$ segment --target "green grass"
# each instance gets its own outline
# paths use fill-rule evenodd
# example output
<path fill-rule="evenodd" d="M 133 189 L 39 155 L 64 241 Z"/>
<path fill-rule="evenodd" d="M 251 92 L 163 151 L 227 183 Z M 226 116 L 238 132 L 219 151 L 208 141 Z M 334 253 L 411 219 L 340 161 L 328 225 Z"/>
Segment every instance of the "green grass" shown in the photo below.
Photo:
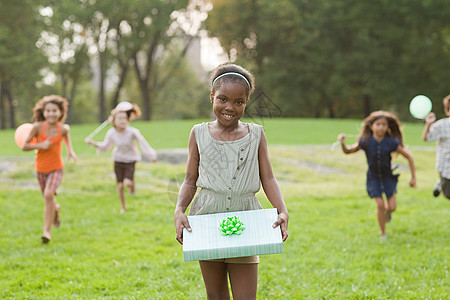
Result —
<path fill-rule="evenodd" d="M 437 175 L 434 169 L 435 144 L 424 145 L 420 140 L 422 124 L 405 124 L 405 140 L 416 161 L 418 186 L 415 190 L 407 187 L 410 175 L 404 158 L 397 158 L 401 174 L 398 189 L 398 207 L 387 229 L 389 240 L 385 243 L 379 242 L 375 203 L 368 198 L 365 189 L 366 158 L 362 152 L 346 156 L 339 149 L 332 151 L 330 147 L 339 132 L 357 134 L 360 121 L 352 120 L 268 120 L 264 122 L 274 172 L 280 183 L 290 214 L 289 237 L 284 246 L 284 254 L 261 256 L 258 283 L 258 299 L 449 299 L 449 226 L 450 202 L 441 196 L 435 199 L 430 193 Z M 184 175 L 184 164 L 174 165 L 161 162 L 154 164 L 138 163 L 136 172 L 137 196 L 127 198 L 129 211 L 121 216 L 109 152 L 96 157 L 94 149 L 84 145 L 82 140 L 96 125 L 72 126 L 72 136 L 79 159 L 78 164 L 67 163 L 58 201 L 62 207 L 62 227 L 53 231 L 53 240 L 47 246 L 40 243 L 43 204 L 33 173 L 33 153 L 19 151 L 12 140 L 12 131 L 0 132 L 3 143 L 0 152 L 2 170 L 0 176 L 0 298 L 35 299 L 134 299 L 205 299 L 202 277 L 197 262 L 183 263 L 182 248 L 175 240 L 173 213 L 179 184 Z M 199 121 L 192 121 L 132 123 L 140 129 L 156 149 L 185 147 L 191 126 Z M 264 207 L 271 207 L 263 192 L 257 195 Z"/>
<path fill-rule="evenodd" d="M 360 131 L 361 120 L 334 119 L 271 119 L 253 120 L 247 119 L 246 122 L 254 122 L 263 125 L 270 145 L 318 145 L 331 144 L 336 141 L 337 135 L 342 132 L 350 135 L 347 141 L 353 143 Z M 187 148 L 187 138 L 193 125 L 207 120 L 181 120 L 179 121 L 155 121 L 149 122 L 137 121 L 130 124 L 141 131 L 153 147 L 157 149 L 174 148 Z M 99 124 L 90 124 L 86 125 L 75 125 L 71 126 L 71 137 L 75 146 L 76 153 L 80 155 L 88 154 L 92 154 L 92 148 L 83 143 L 84 138 L 96 128 Z M 22 153 L 12 141 L 14 141 L 14 130 L 6 130 L 0 131 L 0 138 L 3 142 L 0 151 L 0 156 L 14 157 L 21 156 L 30 156 L 30 153 Z M 423 127 L 422 122 L 403 124 L 405 144 L 416 145 L 431 145 L 421 141 L 421 134 Z M 109 127 L 109 126 L 101 131 L 94 139 L 101 140 Z"/>

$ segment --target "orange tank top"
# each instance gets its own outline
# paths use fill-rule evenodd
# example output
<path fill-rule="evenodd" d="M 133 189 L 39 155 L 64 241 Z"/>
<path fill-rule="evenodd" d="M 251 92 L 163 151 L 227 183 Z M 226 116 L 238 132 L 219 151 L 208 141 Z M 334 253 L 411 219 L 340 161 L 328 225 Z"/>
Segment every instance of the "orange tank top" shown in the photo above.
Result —
<path fill-rule="evenodd" d="M 59 123 L 57 123 L 58 134 L 55 136 L 50 138 L 51 145 L 47 150 L 38 149 L 36 157 L 36 171 L 42 173 L 48 173 L 63 168 L 64 166 L 61 153 L 62 147 L 62 142 L 61 127 Z M 45 133 L 47 122 L 44 122 L 42 128 L 40 135 L 37 138 L 37 143 L 43 142 L 48 138 Z"/>

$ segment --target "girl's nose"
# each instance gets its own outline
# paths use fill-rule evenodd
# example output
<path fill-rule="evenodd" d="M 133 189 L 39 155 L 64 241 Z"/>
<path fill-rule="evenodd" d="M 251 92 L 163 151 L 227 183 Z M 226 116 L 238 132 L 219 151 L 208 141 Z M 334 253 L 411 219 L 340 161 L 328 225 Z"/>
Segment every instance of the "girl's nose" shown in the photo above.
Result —
<path fill-rule="evenodd" d="M 227 103 L 225 107 L 226 110 L 233 110 L 234 109 L 232 104 L 228 102 Z"/>

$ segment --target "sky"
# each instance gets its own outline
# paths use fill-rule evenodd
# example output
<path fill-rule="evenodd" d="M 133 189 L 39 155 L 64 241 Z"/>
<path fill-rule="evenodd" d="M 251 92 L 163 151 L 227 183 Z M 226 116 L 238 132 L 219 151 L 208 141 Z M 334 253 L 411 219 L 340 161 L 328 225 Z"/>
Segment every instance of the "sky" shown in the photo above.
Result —
<path fill-rule="evenodd" d="M 220 64 L 228 61 L 228 57 L 222 48 L 217 38 L 211 38 L 207 36 L 201 36 L 201 62 L 205 70 L 209 71 L 213 69 Z"/>

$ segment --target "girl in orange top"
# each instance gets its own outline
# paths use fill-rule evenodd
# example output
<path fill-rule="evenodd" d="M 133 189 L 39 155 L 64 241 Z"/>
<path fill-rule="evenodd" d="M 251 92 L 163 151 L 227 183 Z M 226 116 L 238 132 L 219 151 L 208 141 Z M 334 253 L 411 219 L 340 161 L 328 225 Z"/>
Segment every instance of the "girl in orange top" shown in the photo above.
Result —
<path fill-rule="evenodd" d="M 36 176 L 40 185 L 45 204 L 44 211 L 44 227 L 42 237 L 42 243 L 48 243 L 51 239 L 51 226 L 59 227 L 60 223 L 59 211 L 60 207 L 55 198 L 57 188 L 62 180 L 64 166 L 61 155 L 62 141 L 64 139 L 67 148 L 68 158 L 72 158 L 76 162 L 77 157 L 72 147 L 69 133 L 70 129 L 68 125 L 64 123 L 67 115 L 68 107 L 68 101 L 60 96 L 54 95 L 44 97 L 37 102 L 33 110 L 33 114 L 32 121 L 34 121 L 33 127 L 22 149 L 25 151 L 37 150 L 35 165 L 36 171 Z M 30 143 L 33 138 L 37 139 L 36 143 Z"/>

